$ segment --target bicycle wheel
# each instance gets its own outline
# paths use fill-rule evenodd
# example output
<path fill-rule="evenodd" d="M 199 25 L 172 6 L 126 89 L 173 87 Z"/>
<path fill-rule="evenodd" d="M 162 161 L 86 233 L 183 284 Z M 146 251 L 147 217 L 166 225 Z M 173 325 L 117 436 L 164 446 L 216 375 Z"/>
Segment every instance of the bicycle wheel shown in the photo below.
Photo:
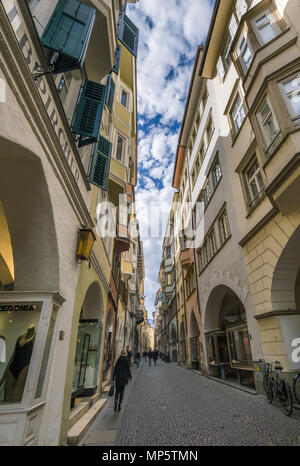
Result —
<path fill-rule="evenodd" d="M 300 374 L 297 374 L 294 379 L 293 384 L 293 393 L 296 401 L 300 406 Z"/>
<path fill-rule="evenodd" d="M 284 413 L 288 416 L 292 415 L 293 407 L 293 398 L 291 389 L 287 381 L 282 379 L 281 383 L 280 398 L 281 406 Z"/>

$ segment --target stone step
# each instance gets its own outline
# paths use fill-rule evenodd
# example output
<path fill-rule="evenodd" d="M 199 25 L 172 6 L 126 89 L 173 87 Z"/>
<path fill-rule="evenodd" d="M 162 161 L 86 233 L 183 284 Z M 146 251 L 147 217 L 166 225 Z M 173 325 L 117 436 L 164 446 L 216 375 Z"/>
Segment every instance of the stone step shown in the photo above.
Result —
<path fill-rule="evenodd" d="M 84 402 L 81 402 L 76 405 L 71 411 L 70 413 L 69 420 L 68 429 L 71 429 L 76 422 L 89 410 L 90 406 L 89 400 Z"/>
<path fill-rule="evenodd" d="M 69 418 L 69 422 L 68 429 L 71 429 L 72 426 L 90 409 L 94 403 L 96 403 L 100 397 L 100 393 L 96 393 L 91 397 L 82 398 L 79 403 L 75 405 L 75 407 L 71 410 Z"/>
<path fill-rule="evenodd" d="M 67 444 L 71 446 L 77 446 L 80 441 L 81 441 L 97 415 L 102 411 L 107 402 L 107 399 L 100 398 L 78 421 L 71 427 L 68 432 L 67 439 Z"/>

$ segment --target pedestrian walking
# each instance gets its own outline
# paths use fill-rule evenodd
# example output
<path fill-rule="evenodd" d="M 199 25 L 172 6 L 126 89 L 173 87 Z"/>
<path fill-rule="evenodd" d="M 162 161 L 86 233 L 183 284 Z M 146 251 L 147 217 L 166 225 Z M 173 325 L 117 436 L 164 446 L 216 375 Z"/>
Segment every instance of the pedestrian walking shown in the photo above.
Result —
<path fill-rule="evenodd" d="M 153 353 L 151 349 L 148 351 L 149 366 L 151 366 L 151 362 L 153 355 Z"/>
<path fill-rule="evenodd" d="M 117 361 L 113 373 L 113 380 L 115 383 L 114 411 L 116 412 L 121 410 L 121 405 L 123 398 L 125 387 L 129 380 L 131 381 L 132 378 L 130 368 L 128 357 L 128 353 L 123 349 L 120 356 Z"/>
<path fill-rule="evenodd" d="M 147 353 L 145 350 L 143 353 L 144 360 L 145 362 L 147 357 Z"/>
<path fill-rule="evenodd" d="M 153 352 L 153 358 L 155 366 L 156 366 L 156 364 L 158 357 L 158 351 L 155 349 Z"/>
<path fill-rule="evenodd" d="M 135 357 L 136 366 L 138 369 L 141 361 L 141 356 L 140 352 L 136 352 Z"/>
<path fill-rule="evenodd" d="M 131 363 L 132 351 L 131 351 L 129 346 L 126 346 L 126 351 L 129 363 L 129 366 L 131 366 Z"/>

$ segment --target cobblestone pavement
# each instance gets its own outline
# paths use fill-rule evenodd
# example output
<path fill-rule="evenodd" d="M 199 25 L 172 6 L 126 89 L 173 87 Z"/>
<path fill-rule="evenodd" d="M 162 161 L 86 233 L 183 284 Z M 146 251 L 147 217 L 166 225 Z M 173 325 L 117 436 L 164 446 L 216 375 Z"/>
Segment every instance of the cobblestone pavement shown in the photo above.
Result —
<path fill-rule="evenodd" d="M 300 445 L 300 413 L 295 410 L 291 417 L 285 416 L 279 407 L 268 404 L 264 398 L 244 392 L 220 383 L 175 365 L 159 361 L 157 366 L 149 366 L 145 363 L 137 370 L 121 411 L 117 429 L 114 439 L 114 446 L 133 446 L 137 445 L 152 446 L 203 446 L 207 445 L 222 446 L 231 445 L 256 446 L 283 446 Z"/>

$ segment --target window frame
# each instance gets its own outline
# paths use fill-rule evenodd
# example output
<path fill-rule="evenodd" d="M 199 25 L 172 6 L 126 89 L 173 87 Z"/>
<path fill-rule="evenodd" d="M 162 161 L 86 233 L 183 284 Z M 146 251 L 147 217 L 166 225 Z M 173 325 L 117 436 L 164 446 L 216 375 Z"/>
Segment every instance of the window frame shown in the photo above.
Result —
<path fill-rule="evenodd" d="M 254 207 L 264 194 L 265 190 L 265 184 L 258 158 L 256 152 L 252 155 L 242 172 L 242 177 L 246 192 L 248 207 L 250 208 Z M 251 188 L 251 181 L 255 179 L 256 187 L 259 188 L 259 182 L 257 181 L 257 177 L 258 173 L 260 174 L 263 186 L 260 188 L 255 196 L 254 195 Z M 248 174 L 255 164 L 257 164 L 257 168 L 254 174 L 250 178 Z"/>
<path fill-rule="evenodd" d="M 231 233 L 229 221 L 227 210 L 228 209 L 224 208 L 218 217 L 218 223 L 220 231 L 220 238 L 222 246 L 230 237 L 231 235 Z M 226 229 L 228 233 L 228 235 L 224 237 L 223 235 L 222 224 L 222 219 L 225 218 L 226 224 Z"/>
<path fill-rule="evenodd" d="M 265 95 L 260 104 L 255 114 L 265 143 L 267 148 L 272 144 L 280 132 L 280 128 L 273 109 L 267 95 Z M 267 128 L 267 124 L 270 120 L 270 116 L 272 116 L 274 128 L 276 131 L 273 136 L 268 132 Z M 262 111 L 267 104 L 269 108 L 269 110 L 266 117 L 263 118 Z"/>
<path fill-rule="evenodd" d="M 281 32 L 281 30 L 278 25 L 275 21 L 275 19 L 273 15 L 269 9 L 267 9 L 259 13 L 256 17 L 255 17 L 251 19 L 251 22 L 253 30 L 254 30 L 257 37 L 262 46 L 267 44 L 276 38 Z M 274 32 L 274 37 L 268 40 L 265 40 L 262 33 L 261 32 L 266 25 L 269 25 L 267 24 L 271 25 Z M 264 15 L 268 17 L 263 25 L 259 26 L 257 25 L 257 21 L 258 21 L 264 17 Z"/>
<path fill-rule="evenodd" d="M 292 93 L 287 93 L 285 89 L 285 84 L 286 84 L 294 80 L 298 80 L 299 83 L 298 88 L 299 92 L 297 93 L 299 96 L 299 101 L 300 99 L 300 69 L 298 72 L 294 73 L 278 82 L 279 87 L 285 103 L 286 103 L 287 108 L 291 117 L 292 121 L 298 120 L 299 123 L 300 121 L 300 110 L 298 115 L 295 113 L 293 105 L 291 104 L 291 100 L 288 95 Z"/>
<path fill-rule="evenodd" d="M 238 43 L 237 52 L 238 58 L 241 65 L 243 71 L 245 75 L 247 74 L 250 68 L 254 58 L 254 52 L 250 44 L 250 42 L 245 32 L 244 31 Z M 251 56 L 251 60 L 247 67 L 247 64 L 244 58 L 245 53 L 247 48 L 249 49 Z M 245 42 L 245 46 L 241 50 L 242 43 Z"/>
<path fill-rule="evenodd" d="M 231 125 L 233 129 L 234 133 L 234 135 L 237 135 L 241 129 L 246 118 L 246 113 L 242 98 L 240 92 L 238 91 L 233 100 L 233 102 L 230 108 L 230 113 L 229 111 L 231 121 Z M 234 110 L 236 106 L 238 99 L 242 102 L 241 103 L 238 108 L 238 112 L 237 114 L 241 115 L 241 109 L 243 110 L 243 114 L 244 114 L 239 127 L 237 127 L 235 118 L 234 117 Z"/>

